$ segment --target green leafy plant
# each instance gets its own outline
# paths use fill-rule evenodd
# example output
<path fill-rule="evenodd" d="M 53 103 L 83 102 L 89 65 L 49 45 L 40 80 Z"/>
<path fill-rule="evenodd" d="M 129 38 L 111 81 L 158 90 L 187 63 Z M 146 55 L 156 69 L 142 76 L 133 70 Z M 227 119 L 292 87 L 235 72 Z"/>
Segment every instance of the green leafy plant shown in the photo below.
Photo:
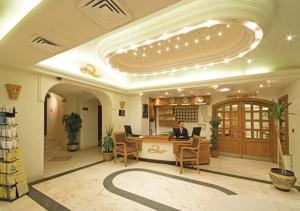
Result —
<path fill-rule="evenodd" d="M 106 127 L 105 135 L 102 139 L 102 151 L 107 153 L 108 152 L 112 152 L 114 147 L 113 137 L 112 136 L 113 130 L 113 126 L 109 125 L 110 126 Z"/>
<path fill-rule="evenodd" d="M 82 126 L 82 120 L 79 114 L 72 112 L 72 113 L 68 115 L 64 115 L 63 119 L 62 120 L 63 123 L 65 128 L 65 132 L 67 132 L 67 136 L 69 141 L 68 144 L 69 145 L 79 144 L 78 143 L 78 139 L 77 141 L 78 135 Z"/>
<path fill-rule="evenodd" d="M 285 166 L 283 160 L 283 155 L 281 143 L 280 138 L 280 133 L 279 122 L 282 118 L 284 113 L 287 108 L 291 103 L 280 102 L 276 102 L 274 99 L 273 102 L 274 105 L 270 111 L 269 116 L 269 117 L 273 119 L 276 131 L 276 134 L 277 144 L 279 155 L 279 160 L 280 158 L 281 162 L 279 162 L 279 168 L 281 168 L 283 173 L 285 174 L 286 172 Z"/>
<path fill-rule="evenodd" d="M 218 132 L 218 128 L 221 122 L 221 119 L 219 118 L 213 118 L 210 122 L 212 134 L 211 133 L 211 138 L 212 150 L 216 150 L 217 148 Z"/>

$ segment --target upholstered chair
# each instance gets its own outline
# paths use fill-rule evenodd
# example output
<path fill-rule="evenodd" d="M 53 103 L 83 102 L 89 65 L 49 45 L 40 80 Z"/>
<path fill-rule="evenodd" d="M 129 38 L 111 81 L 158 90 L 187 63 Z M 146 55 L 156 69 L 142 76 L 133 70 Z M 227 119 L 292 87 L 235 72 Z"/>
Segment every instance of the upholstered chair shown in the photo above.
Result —
<path fill-rule="evenodd" d="M 113 133 L 114 147 L 114 161 L 116 164 L 116 160 L 118 155 L 122 155 L 124 158 L 124 162 L 126 168 L 127 166 L 127 160 L 129 155 L 133 155 L 135 156 L 137 161 L 138 161 L 138 146 L 137 141 L 133 140 L 128 140 L 127 141 L 125 132 L 115 132 Z"/>
<path fill-rule="evenodd" d="M 185 143 L 181 145 L 179 143 L 177 152 L 175 153 L 176 161 L 176 167 L 179 161 L 180 163 L 180 174 L 182 174 L 183 168 L 183 163 L 186 161 L 190 161 L 196 163 L 198 173 L 200 173 L 199 161 L 200 147 L 200 137 L 195 135 L 194 134 L 191 144 L 187 144 Z"/>

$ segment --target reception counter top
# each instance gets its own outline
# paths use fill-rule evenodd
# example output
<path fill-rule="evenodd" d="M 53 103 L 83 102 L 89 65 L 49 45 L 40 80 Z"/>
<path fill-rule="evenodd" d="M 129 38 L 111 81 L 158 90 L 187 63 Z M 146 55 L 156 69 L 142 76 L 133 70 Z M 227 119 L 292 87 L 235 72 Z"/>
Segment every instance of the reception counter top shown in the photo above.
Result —
<path fill-rule="evenodd" d="M 180 144 L 190 144 L 192 141 L 192 139 L 169 139 L 169 136 L 165 136 L 161 135 L 162 136 L 148 136 L 132 137 L 128 137 L 128 140 L 135 140 L 138 142 L 138 146 L 140 151 L 139 153 L 139 157 L 146 159 L 162 161 L 175 161 L 175 157 L 174 153 L 177 152 L 178 146 Z M 201 140 L 200 147 L 200 156 L 199 160 L 200 164 L 208 164 L 210 161 L 210 141 L 202 138 Z"/>

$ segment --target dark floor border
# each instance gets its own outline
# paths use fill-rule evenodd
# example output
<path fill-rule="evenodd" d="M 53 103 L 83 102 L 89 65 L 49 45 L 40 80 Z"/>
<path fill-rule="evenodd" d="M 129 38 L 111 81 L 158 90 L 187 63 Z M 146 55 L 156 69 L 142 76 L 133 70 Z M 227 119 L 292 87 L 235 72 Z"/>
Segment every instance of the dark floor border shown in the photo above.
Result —
<path fill-rule="evenodd" d="M 187 178 L 169 174 L 147 169 L 137 168 L 133 168 L 129 169 L 126 169 L 115 172 L 109 175 L 104 179 L 103 184 L 106 189 L 111 192 L 120 196 L 141 204 L 150 208 L 161 211 L 172 210 L 172 211 L 179 210 L 172 207 L 166 205 L 141 196 L 116 187 L 113 183 L 113 179 L 120 174 L 132 171 L 139 171 L 146 172 L 158 175 L 175 179 L 199 185 L 218 190 L 228 195 L 237 195 L 236 193 L 230 190 L 220 186 L 213 184 L 200 181 Z"/>
<path fill-rule="evenodd" d="M 56 175 L 51 176 L 29 183 L 29 192 L 27 195 L 36 202 L 47 210 L 50 211 L 69 211 L 71 210 L 67 208 L 61 204 L 54 200 L 49 197 L 33 187 L 34 185 L 50 180 L 69 174 L 87 168 L 97 165 L 105 161 L 102 161 L 104 160 L 100 161 L 79 167 L 71 170 L 60 173 Z"/>

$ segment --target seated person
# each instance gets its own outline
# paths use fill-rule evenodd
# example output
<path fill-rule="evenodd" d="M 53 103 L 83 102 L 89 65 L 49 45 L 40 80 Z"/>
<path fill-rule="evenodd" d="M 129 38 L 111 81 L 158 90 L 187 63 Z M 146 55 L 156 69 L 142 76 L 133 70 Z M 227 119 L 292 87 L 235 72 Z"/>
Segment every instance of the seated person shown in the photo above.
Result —
<path fill-rule="evenodd" d="M 188 131 L 184 126 L 183 122 L 179 121 L 178 124 L 178 128 L 173 128 L 173 132 L 175 137 L 178 138 L 187 139 L 189 138 L 188 133 Z"/>

